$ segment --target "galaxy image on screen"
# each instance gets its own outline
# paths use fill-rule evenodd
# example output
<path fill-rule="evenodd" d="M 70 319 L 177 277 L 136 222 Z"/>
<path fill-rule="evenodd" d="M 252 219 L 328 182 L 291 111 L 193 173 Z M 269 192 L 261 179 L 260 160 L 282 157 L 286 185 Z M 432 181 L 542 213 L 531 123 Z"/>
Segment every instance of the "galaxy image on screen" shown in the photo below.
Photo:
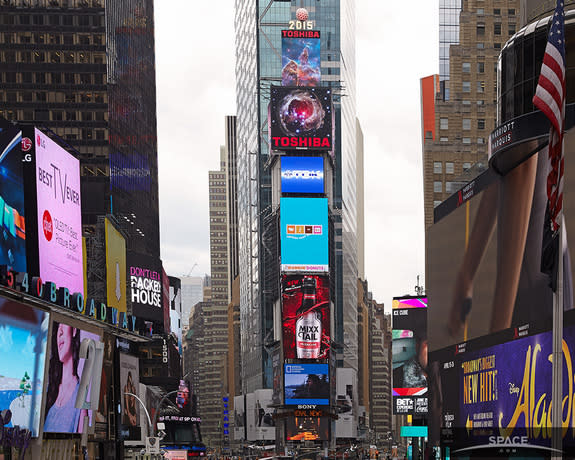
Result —
<path fill-rule="evenodd" d="M 284 149 L 331 150 L 333 145 L 332 120 L 333 115 L 332 110 L 331 91 L 326 88 L 281 87 L 271 86 L 270 118 L 270 130 L 272 149 Z"/>
<path fill-rule="evenodd" d="M 282 86 L 305 86 L 309 87 L 318 86 L 321 79 L 321 72 L 320 67 L 321 61 L 320 50 L 321 52 L 320 38 L 309 38 L 289 37 L 284 34 L 282 36 Z"/>

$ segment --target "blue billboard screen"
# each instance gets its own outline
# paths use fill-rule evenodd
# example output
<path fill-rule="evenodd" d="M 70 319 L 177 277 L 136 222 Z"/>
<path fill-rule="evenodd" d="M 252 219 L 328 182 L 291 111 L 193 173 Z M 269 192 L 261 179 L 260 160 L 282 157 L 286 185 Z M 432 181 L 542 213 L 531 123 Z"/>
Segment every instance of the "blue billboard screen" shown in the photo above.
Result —
<path fill-rule="evenodd" d="M 328 203 L 326 198 L 280 198 L 281 251 L 281 268 L 283 272 L 327 272 L 329 268 L 328 209 Z"/>
<path fill-rule="evenodd" d="M 324 165 L 322 157 L 297 157 L 283 156 L 281 159 L 281 189 L 282 193 L 324 193 Z"/>
<path fill-rule="evenodd" d="M 329 395 L 330 391 L 329 380 L 329 369 L 328 364 L 284 364 L 285 392 L 285 405 L 300 405 L 304 404 L 319 405 L 329 405 Z"/>

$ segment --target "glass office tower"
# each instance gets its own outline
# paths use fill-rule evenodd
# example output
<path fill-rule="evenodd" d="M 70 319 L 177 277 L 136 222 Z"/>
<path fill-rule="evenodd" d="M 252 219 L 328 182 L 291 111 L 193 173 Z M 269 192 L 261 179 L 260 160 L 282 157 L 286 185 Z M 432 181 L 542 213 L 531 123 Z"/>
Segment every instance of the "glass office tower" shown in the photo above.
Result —
<path fill-rule="evenodd" d="M 266 345 L 274 341 L 273 320 L 274 303 L 279 297 L 279 269 L 274 262 L 274 249 L 266 243 L 276 209 L 272 209 L 272 183 L 268 167 L 269 154 L 267 114 L 270 97 L 270 84 L 281 85 L 281 30 L 287 29 L 289 20 L 295 18 L 295 11 L 302 6 L 308 10 L 310 20 L 315 21 L 314 29 L 321 31 L 321 63 L 322 85 L 333 89 L 335 113 L 335 168 L 331 214 L 335 224 L 334 259 L 330 264 L 334 267 L 332 285 L 335 291 L 335 340 L 339 345 L 338 364 L 357 369 L 357 275 L 356 144 L 355 71 L 355 6 L 352 0 L 306 0 L 278 1 L 236 0 L 235 24 L 236 36 L 237 147 L 238 163 L 238 207 L 239 225 L 241 341 L 243 392 L 249 392 L 261 388 L 271 388 L 272 376 L 271 359 L 266 350 Z"/>

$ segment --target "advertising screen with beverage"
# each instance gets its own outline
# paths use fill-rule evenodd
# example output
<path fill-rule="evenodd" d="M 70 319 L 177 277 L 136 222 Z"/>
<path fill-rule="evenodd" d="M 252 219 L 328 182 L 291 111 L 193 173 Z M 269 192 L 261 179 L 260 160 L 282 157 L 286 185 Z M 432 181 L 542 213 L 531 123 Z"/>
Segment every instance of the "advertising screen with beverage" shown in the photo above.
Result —
<path fill-rule="evenodd" d="M 330 417 L 319 417 L 295 416 L 295 417 L 286 417 L 286 441 L 325 441 L 329 440 L 329 435 Z"/>
<path fill-rule="evenodd" d="M 280 198 L 281 254 L 281 270 L 285 272 L 329 272 L 328 209 L 328 202 L 326 198 L 284 198 Z"/>
<path fill-rule="evenodd" d="M 125 239 L 122 235 L 114 226 L 107 217 L 105 223 L 106 259 L 107 298 L 107 306 L 116 308 L 120 312 L 126 312 L 127 308 L 126 281 L 126 243 Z"/>
<path fill-rule="evenodd" d="M 315 157 L 281 156 L 281 189 L 282 193 L 295 193 L 299 194 L 310 193 L 324 194 L 324 162 L 323 157 Z"/>
<path fill-rule="evenodd" d="M 80 347 L 83 340 L 90 339 L 97 343 L 101 340 L 97 334 L 90 333 L 64 323 L 60 323 L 53 321 L 52 326 L 51 349 L 48 373 L 48 383 L 45 401 L 45 410 L 44 431 L 62 433 L 81 433 L 83 429 L 83 423 L 84 417 L 89 417 L 89 425 L 92 426 L 92 411 L 76 408 L 76 401 L 86 360 L 79 357 Z M 88 399 L 90 394 L 88 390 Z"/>
<path fill-rule="evenodd" d="M 531 192 L 517 194 L 522 200 L 504 199 L 510 189 L 510 177 L 523 175 L 527 169 L 518 167 L 504 176 L 499 176 L 489 170 L 478 176 L 435 209 L 436 218 L 433 226 L 428 230 L 426 248 L 427 253 L 426 286 L 429 299 L 429 350 L 435 350 L 511 327 L 550 321 L 552 314 L 552 291 L 549 285 L 549 276 L 541 272 L 541 253 L 545 212 L 547 200 L 546 187 L 547 147 L 533 157 L 536 161 L 528 175 L 533 187 Z M 573 292 L 574 274 L 572 270 L 575 244 L 575 162 L 565 160 L 563 211 L 565 224 L 562 228 L 564 244 L 563 256 L 565 281 L 563 295 L 565 310 L 573 308 Z M 575 130 L 568 130 L 565 135 L 564 148 L 567 153 L 575 145 Z"/>
<path fill-rule="evenodd" d="M 330 303 L 329 280 L 328 276 L 306 275 L 282 275 L 282 319 L 284 359 L 320 359 L 327 358 L 330 345 Z"/>
<path fill-rule="evenodd" d="M 0 361 L 0 412 L 10 409 L 12 416 L 7 428 L 18 426 L 22 429 L 29 429 L 33 437 L 38 437 L 43 389 L 45 359 L 49 321 L 49 314 L 20 303 L 0 298 L 0 342 L 2 346 L 2 357 Z"/>
<path fill-rule="evenodd" d="M 282 86 L 304 86 L 311 87 L 318 86 L 321 80 L 321 43 L 319 31 L 304 31 L 282 30 Z"/>
<path fill-rule="evenodd" d="M 26 240 L 24 198 L 23 159 L 22 132 L 8 123 L 5 127 L 0 124 L 0 168 L 1 172 L 0 189 L 0 224 L 3 237 L 0 241 L 0 265 L 7 265 L 19 272 L 26 272 L 27 267 L 26 258 Z"/>
<path fill-rule="evenodd" d="M 551 423 L 550 407 L 552 398 L 552 331 L 531 334 L 529 327 L 512 329 L 508 334 L 493 334 L 439 350 L 430 353 L 430 383 L 438 392 L 430 392 L 431 398 L 429 416 L 430 438 L 434 442 L 442 438 L 440 428 L 449 428 L 443 435 L 443 441 L 448 441 L 459 448 L 491 444 L 490 437 L 517 438 L 526 437 L 522 443 L 550 447 Z M 565 312 L 565 323 L 563 337 L 563 441 L 573 454 L 575 420 L 573 413 L 575 367 L 573 363 L 575 348 L 575 311 Z"/>
<path fill-rule="evenodd" d="M 308 404 L 317 405 L 329 405 L 330 390 L 329 379 L 329 369 L 328 364 L 284 364 L 284 383 L 285 405 L 304 405 Z"/>
<path fill-rule="evenodd" d="M 269 120 L 270 146 L 272 151 L 306 150 L 311 151 L 331 151 L 333 147 L 333 119 L 334 115 L 331 90 L 323 87 L 310 88 L 302 87 L 288 87 L 270 86 Z"/>
<path fill-rule="evenodd" d="M 35 149 L 37 204 L 39 265 L 41 279 L 53 282 L 58 286 L 68 288 L 71 293 L 84 293 L 82 229 L 80 179 L 80 165 L 78 160 L 39 130 L 35 128 Z"/>
<path fill-rule="evenodd" d="M 394 297 L 392 304 L 392 338 L 393 392 L 394 414 L 427 414 L 427 392 L 428 388 L 426 375 L 427 359 L 427 297 Z"/>
<path fill-rule="evenodd" d="M 150 320 L 163 327 L 164 321 L 162 281 L 162 267 L 160 259 L 133 252 L 128 252 L 127 257 L 129 284 L 129 297 L 132 304 L 133 314 L 140 318 Z"/>

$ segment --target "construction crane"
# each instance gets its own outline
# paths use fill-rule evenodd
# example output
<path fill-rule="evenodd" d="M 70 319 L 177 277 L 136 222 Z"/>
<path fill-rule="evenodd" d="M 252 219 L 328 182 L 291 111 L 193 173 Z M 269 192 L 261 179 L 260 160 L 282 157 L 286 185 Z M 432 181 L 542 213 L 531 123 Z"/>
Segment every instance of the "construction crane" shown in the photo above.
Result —
<path fill-rule="evenodd" d="M 194 263 L 194 264 L 186 276 L 188 277 L 191 276 L 191 275 L 193 271 L 198 265 L 198 263 Z"/>

